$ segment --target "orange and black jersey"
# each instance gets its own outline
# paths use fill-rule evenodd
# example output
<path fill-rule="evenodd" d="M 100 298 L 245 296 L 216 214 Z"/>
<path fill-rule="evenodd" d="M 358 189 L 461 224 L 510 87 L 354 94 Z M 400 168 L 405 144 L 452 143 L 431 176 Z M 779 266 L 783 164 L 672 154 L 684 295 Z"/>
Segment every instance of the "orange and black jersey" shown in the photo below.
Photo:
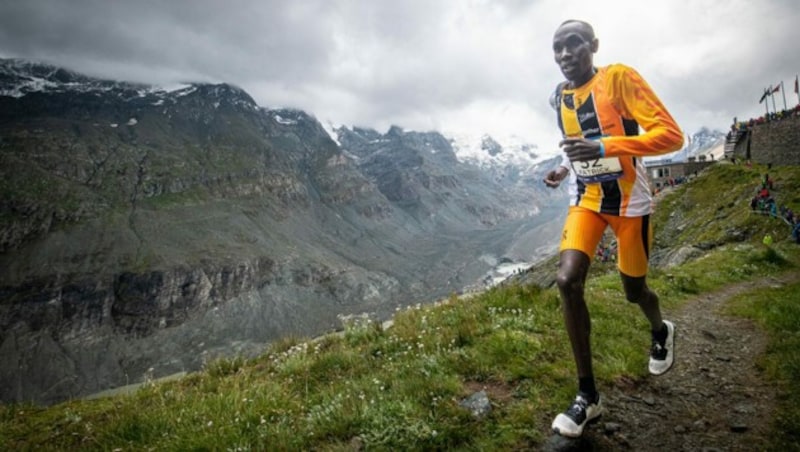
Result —
<path fill-rule="evenodd" d="M 602 182 L 587 182 L 578 178 L 565 156 L 562 165 L 570 169 L 570 204 L 606 214 L 633 217 L 647 215 L 651 209 L 651 198 L 649 181 L 642 157 L 662 154 L 680 149 L 683 144 L 682 132 L 670 114 L 644 79 L 632 68 L 619 64 L 615 64 L 600 68 L 589 82 L 574 89 L 558 89 L 554 98 L 558 116 L 559 127 L 565 137 L 581 137 L 601 140 L 605 149 L 604 156 L 618 158 L 623 173 L 616 179 Z M 639 134 L 640 126 L 645 133 Z"/>

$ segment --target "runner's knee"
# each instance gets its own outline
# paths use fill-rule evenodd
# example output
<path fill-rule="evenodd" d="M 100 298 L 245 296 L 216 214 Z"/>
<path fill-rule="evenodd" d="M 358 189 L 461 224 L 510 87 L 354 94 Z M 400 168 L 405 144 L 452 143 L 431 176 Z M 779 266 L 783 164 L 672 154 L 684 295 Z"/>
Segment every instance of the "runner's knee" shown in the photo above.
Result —
<path fill-rule="evenodd" d="M 643 301 L 645 296 L 646 296 L 644 292 L 640 292 L 635 294 L 627 293 L 626 291 L 626 297 L 627 301 L 631 303 L 638 304 L 642 301 Z"/>
<path fill-rule="evenodd" d="M 582 294 L 583 286 L 588 270 L 588 265 L 589 259 L 584 253 L 572 250 L 568 250 L 561 253 L 558 271 L 556 277 L 556 282 L 562 294 L 569 295 L 578 295 Z"/>
<path fill-rule="evenodd" d="M 646 301 L 650 294 L 644 277 L 631 277 L 622 273 L 621 275 L 626 299 L 632 303 L 638 304 L 641 302 Z"/>
<path fill-rule="evenodd" d="M 630 291 L 626 290 L 626 299 L 630 302 L 636 304 L 640 304 L 644 302 L 650 301 L 651 299 L 656 297 L 655 293 L 649 290 L 646 286 L 637 291 Z"/>
<path fill-rule="evenodd" d="M 572 291 L 576 289 L 579 289 L 582 284 L 581 278 L 575 273 L 567 272 L 563 271 L 559 271 L 556 277 L 556 283 L 558 287 L 562 292 L 567 291 Z"/>

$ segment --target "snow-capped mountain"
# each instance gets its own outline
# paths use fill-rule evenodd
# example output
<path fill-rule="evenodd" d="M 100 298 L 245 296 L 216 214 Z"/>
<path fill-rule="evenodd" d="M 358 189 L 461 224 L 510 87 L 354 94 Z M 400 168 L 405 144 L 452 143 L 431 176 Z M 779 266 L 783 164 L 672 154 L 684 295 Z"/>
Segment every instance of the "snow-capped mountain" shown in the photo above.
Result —
<path fill-rule="evenodd" d="M 33 93 L 46 93 L 76 91 L 81 92 L 106 92 L 114 90 L 145 94 L 152 91 L 152 87 L 128 82 L 102 80 L 93 78 L 45 63 L 19 59 L 0 59 L 0 96 L 6 96 L 18 98 Z"/>
<path fill-rule="evenodd" d="M 520 137 L 514 135 L 500 138 L 496 138 L 486 134 L 480 135 L 450 134 L 450 141 L 457 158 L 461 161 L 471 163 L 483 167 L 500 167 L 512 165 L 524 168 L 533 166 L 547 158 L 538 152 L 538 145 L 531 143 Z"/>
<path fill-rule="evenodd" d="M 46 63 L 20 59 L 0 59 L 0 96 L 18 98 L 36 93 L 45 94 L 54 94 L 63 93 L 100 96 L 114 95 L 121 100 L 156 106 L 173 103 L 179 98 L 202 90 L 213 98 L 225 98 L 229 104 L 248 109 L 258 109 L 256 102 L 244 91 L 234 86 L 226 84 L 185 83 L 170 87 L 165 87 L 121 81 L 105 80 L 94 78 Z"/>
<path fill-rule="evenodd" d="M 687 157 L 696 157 L 713 153 L 716 155 L 716 151 L 724 146 L 726 135 L 724 132 L 717 130 L 711 130 L 703 126 L 701 129 L 689 137 L 689 141 L 685 145 Z"/>
<path fill-rule="evenodd" d="M 648 164 L 652 164 L 669 161 L 672 162 L 684 162 L 693 157 L 707 159 L 719 159 L 722 154 L 726 134 L 718 130 L 711 130 L 705 127 L 703 127 L 693 134 L 685 138 L 684 146 L 681 150 L 653 158 L 646 158 L 645 160 Z"/>
<path fill-rule="evenodd" d="M 487 134 L 478 135 L 452 134 L 449 141 L 458 160 L 475 166 L 491 176 L 495 182 L 503 184 L 508 189 L 527 189 L 540 186 L 544 173 L 556 165 L 561 156 L 540 153 L 537 145 L 530 142 L 518 136 L 508 136 L 497 139 Z M 545 191 L 537 194 L 539 196 L 548 196 L 552 193 Z"/>

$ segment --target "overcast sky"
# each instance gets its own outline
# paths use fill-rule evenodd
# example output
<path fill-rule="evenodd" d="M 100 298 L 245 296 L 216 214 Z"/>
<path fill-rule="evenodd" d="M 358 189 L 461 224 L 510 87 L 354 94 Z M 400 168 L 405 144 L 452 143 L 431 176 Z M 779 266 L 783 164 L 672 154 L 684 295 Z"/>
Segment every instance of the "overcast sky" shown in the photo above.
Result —
<path fill-rule="evenodd" d="M 562 77 L 552 58 L 552 36 L 559 23 L 572 17 L 593 23 L 601 45 L 594 61 L 598 65 L 620 62 L 635 67 L 657 92 L 687 134 L 695 133 L 702 125 L 727 131 L 733 117 L 746 118 L 764 114 L 764 105 L 757 102 L 765 87 L 783 81 L 788 107 L 799 102 L 793 90 L 795 76 L 800 70 L 800 3 L 796 0 L 615 0 L 491 0 L 171 0 L 0 0 L 0 57 L 18 57 L 49 61 L 92 76 L 167 85 L 182 81 L 229 82 L 247 90 L 262 107 L 299 107 L 326 123 L 374 128 L 384 133 L 392 123 L 410 130 L 521 136 L 539 145 L 541 152 L 555 151 L 558 135 L 548 96 Z M 774 97 L 779 110 L 784 107 L 781 93 Z"/>

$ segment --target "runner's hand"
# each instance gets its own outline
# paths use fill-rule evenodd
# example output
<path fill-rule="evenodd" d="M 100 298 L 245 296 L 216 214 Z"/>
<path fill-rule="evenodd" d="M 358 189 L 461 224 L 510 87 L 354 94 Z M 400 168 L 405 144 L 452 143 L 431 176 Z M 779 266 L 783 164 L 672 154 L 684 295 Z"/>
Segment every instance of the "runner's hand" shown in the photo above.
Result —
<path fill-rule="evenodd" d="M 591 140 L 583 138 L 566 138 L 559 143 L 559 144 L 571 162 L 594 160 L 601 158 L 601 143 L 597 140 Z"/>
<path fill-rule="evenodd" d="M 560 184 L 561 181 L 565 178 L 568 173 L 568 169 L 562 166 L 555 170 L 549 171 L 543 181 L 547 187 L 553 188 L 557 188 Z"/>

